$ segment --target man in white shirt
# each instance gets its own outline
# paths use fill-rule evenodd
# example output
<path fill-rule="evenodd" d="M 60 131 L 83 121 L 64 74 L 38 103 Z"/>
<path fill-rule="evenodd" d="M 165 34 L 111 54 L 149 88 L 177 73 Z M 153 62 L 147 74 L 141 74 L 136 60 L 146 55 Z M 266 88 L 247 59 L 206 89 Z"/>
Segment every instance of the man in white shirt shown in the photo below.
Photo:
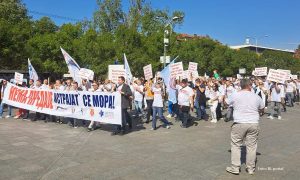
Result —
<path fill-rule="evenodd" d="M 190 110 L 193 111 L 194 104 L 193 99 L 194 101 L 194 94 L 193 89 L 188 86 L 188 82 L 187 79 L 183 79 L 181 82 L 181 84 L 176 86 L 176 87 L 178 90 L 178 97 L 179 113 L 180 119 L 182 122 L 181 127 L 186 129 L 189 118 L 189 112 Z"/>
<path fill-rule="evenodd" d="M 270 87 L 271 106 L 270 104 L 271 111 L 270 116 L 267 117 L 270 119 L 274 119 L 275 111 L 276 111 L 278 115 L 278 119 L 281 120 L 281 97 L 282 97 L 284 93 L 284 89 L 283 85 L 281 85 L 277 83 L 273 82 L 271 86 Z"/>
<path fill-rule="evenodd" d="M 288 80 L 287 82 L 286 93 L 287 100 L 290 107 L 293 107 L 294 106 L 293 102 L 294 98 L 294 94 L 296 91 L 296 85 L 292 80 Z"/>
<path fill-rule="evenodd" d="M 226 168 L 227 172 L 238 175 L 240 170 L 241 164 L 241 146 L 245 143 L 247 151 L 246 160 L 246 171 L 250 174 L 254 174 L 256 157 L 257 143 L 259 131 L 259 111 L 263 111 L 264 107 L 264 103 L 260 97 L 251 91 L 251 81 L 248 79 L 241 79 L 241 86 L 242 90 L 233 94 L 231 99 L 228 100 L 228 104 L 233 106 L 234 110 L 233 114 L 234 122 L 231 128 L 231 166 Z"/>
<path fill-rule="evenodd" d="M 236 91 L 236 90 L 233 86 L 233 84 L 229 81 L 227 81 L 226 84 L 225 97 L 225 101 L 232 98 L 232 96 Z M 232 105 L 229 105 L 227 108 L 226 119 L 225 117 L 225 122 L 227 122 L 231 120 L 233 115 L 233 109 Z"/>

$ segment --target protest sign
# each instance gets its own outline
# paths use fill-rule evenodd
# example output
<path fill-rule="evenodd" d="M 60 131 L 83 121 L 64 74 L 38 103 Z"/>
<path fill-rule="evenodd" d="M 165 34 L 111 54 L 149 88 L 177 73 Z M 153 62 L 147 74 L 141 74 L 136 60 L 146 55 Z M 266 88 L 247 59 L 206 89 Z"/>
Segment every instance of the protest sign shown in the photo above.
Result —
<path fill-rule="evenodd" d="M 290 79 L 291 71 L 291 70 L 277 69 L 279 71 L 287 73 L 286 78 L 286 80 L 289 80 Z"/>
<path fill-rule="evenodd" d="M 296 75 L 290 75 L 290 78 L 294 80 L 298 79 L 298 76 Z"/>
<path fill-rule="evenodd" d="M 289 76 L 287 72 L 282 71 L 273 69 L 270 69 L 267 77 L 267 80 L 270 81 L 281 83 L 284 83 L 286 79 L 287 76 Z"/>
<path fill-rule="evenodd" d="M 198 72 L 199 71 L 195 71 L 185 70 L 183 73 L 182 79 L 183 78 L 184 79 L 188 79 L 188 81 L 192 81 L 199 77 Z"/>
<path fill-rule="evenodd" d="M 109 65 L 109 70 L 108 75 L 109 73 L 108 77 L 112 82 L 117 83 L 118 81 L 118 77 L 123 76 L 125 77 L 125 74 L 124 65 Z"/>
<path fill-rule="evenodd" d="M 15 71 L 14 79 L 16 84 L 22 84 L 24 75 L 20 73 L 16 72 Z"/>
<path fill-rule="evenodd" d="M 267 67 L 258 67 L 260 68 L 255 68 L 255 69 L 252 74 L 252 75 L 257 76 L 267 76 Z"/>
<path fill-rule="evenodd" d="M 89 120 L 112 124 L 121 124 L 121 94 L 118 92 L 111 93 L 105 92 L 69 91 L 45 90 L 31 89 L 27 88 L 19 87 L 10 83 L 8 83 L 4 93 L 3 102 L 6 104 L 16 107 L 24 109 L 38 112 L 51 115 L 75 118 L 80 119 Z"/>
<path fill-rule="evenodd" d="M 145 79 L 148 80 L 152 78 L 153 78 L 152 65 L 150 64 L 148 65 L 143 67 Z"/>
<path fill-rule="evenodd" d="M 92 70 L 84 68 L 81 68 L 79 72 L 79 77 L 81 77 L 83 79 L 91 80 L 91 82 L 94 78 L 94 72 Z"/>
<path fill-rule="evenodd" d="M 174 63 L 169 65 L 170 67 L 170 75 L 172 78 L 175 77 L 179 76 L 183 76 L 183 67 L 182 62 L 176 62 L 178 63 Z"/>
<path fill-rule="evenodd" d="M 194 72 L 199 70 L 197 68 L 198 64 L 198 63 L 193 62 L 189 62 L 189 65 L 188 70 Z"/>

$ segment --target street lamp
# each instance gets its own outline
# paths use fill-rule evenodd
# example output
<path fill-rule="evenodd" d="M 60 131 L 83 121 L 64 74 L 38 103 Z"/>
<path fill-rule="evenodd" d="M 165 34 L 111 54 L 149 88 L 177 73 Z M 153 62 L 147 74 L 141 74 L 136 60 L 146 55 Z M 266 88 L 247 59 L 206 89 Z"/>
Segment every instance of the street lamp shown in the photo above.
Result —
<path fill-rule="evenodd" d="M 253 37 L 248 36 L 245 38 L 250 39 L 254 39 L 256 44 L 255 43 L 256 48 L 256 52 L 258 55 L 258 46 L 257 48 L 258 44 L 258 40 L 269 37 L 269 35 L 263 35 L 265 36 L 255 37 L 257 36 Z"/>
<path fill-rule="evenodd" d="M 164 28 L 165 28 L 164 33 L 164 52 L 163 59 L 164 69 L 166 65 L 166 57 L 167 47 L 169 43 L 169 38 L 168 40 L 167 36 L 169 33 L 168 29 L 166 28 L 169 26 L 175 21 L 179 20 L 183 18 L 183 16 L 175 16 L 173 17 L 166 22 Z M 164 17 L 157 16 L 156 19 L 160 19 Z"/>

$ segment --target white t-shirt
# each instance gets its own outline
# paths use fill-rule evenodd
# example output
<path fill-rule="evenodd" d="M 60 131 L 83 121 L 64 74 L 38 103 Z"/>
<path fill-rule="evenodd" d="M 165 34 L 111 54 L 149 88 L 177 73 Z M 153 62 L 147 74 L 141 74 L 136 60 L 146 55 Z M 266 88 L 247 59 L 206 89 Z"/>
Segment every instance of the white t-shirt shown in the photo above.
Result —
<path fill-rule="evenodd" d="M 280 92 L 277 92 L 274 86 L 271 90 L 271 101 L 276 102 L 281 102 L 281 96 L 285 93 L 283 92 L 284 90 L 282 85 L 278 85 L 278 87 L 280 90 Z"/>
<path fill-rule="evenodd" d="M 142 102 L 143 100 L 143 93 L 139 92 L 140 91 L 144 92 L 143 91 L 144 87 L 143 85 L 137 85 L 135 86 L 134 87 L 134 100 L 137 101 Z"/>
<path fill-rule="evenodd" d="M 232 105 L 234 110 L 233 113 L 234 122 L 239 123 L 258 123 L 259 119 L 259 109 L 263 109 L 264 107 L 264 103 L 262 99 L 259 96 L 252 92 L 243 90 L 233 94 L 231 100 L 228 101 L 229 105 Z"/>
<path fill-rule="evenodd" d="M 184 88 L 183 88 L 179 85 L 176 86 L 176 87 L 178 90 L 178 104 L 182 106 L 190 106 L 190 96 L 191 98 L 194 94 L 194 93 L 193 89 L 188 86 L 187 86 Z"/>
<path fill-rule="evenodd" d="M 162 91 L 162 88 L 158 88 L 152 87 L 152 91 L 154 94 L 154 100 L 152 106 L 155 107 L 163 107 Z"/>
<path fill-rule="evenodd" d="M 287 85 L 286 92 L 290 93 L 294 92 L 295 89 L 296 91 L 296 86 L 294 82 L 291 82 L 287 83 Z"/>

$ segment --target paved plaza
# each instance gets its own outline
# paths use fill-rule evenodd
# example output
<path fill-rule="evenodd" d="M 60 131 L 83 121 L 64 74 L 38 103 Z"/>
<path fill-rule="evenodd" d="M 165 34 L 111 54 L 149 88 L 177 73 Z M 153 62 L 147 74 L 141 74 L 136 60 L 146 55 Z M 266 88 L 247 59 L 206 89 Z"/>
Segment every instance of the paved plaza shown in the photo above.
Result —
<path fill-rule="evenodd" d="M 34 122 L 12 119 L 0 119 L 0 180 L 12 179 L 17 180 L 45 179 L 49 180 L 76 179 L 118 179 L 122 180 L 149 179 L 202 179 L 206 180 L 213 179 L 299 179 L 300 173 L 300 105 L 293 108 L 288 108 L 288 112 L 283 114 L 283 120 L 268 120 L 265 115 L 261 121 L 261 132 L 259 136 L 257 169 L 254 176 L 246 174 L 244 164 L 240 176 L 228 174 L 225 170 L 226 166 L 230 165 L 230 130 L 231 122 L 220 121 L 216 124 L 203 121 L 196 121 L 193 126 L 186 129 L 182 129 L 179 122 L 173 122 L 171 129 L 160 128 L 155 131 L 150 131 L 150 124 L 142 124 L 136 123 L 134 131 L 123 136 L 110 136 L 111 127 L 108 125 L 89 133 L 83 128 L 74 129 L 65 124 L 47 123 L 40 121 Z M 246 159 L 243 152 L 242 160 Z"/>

